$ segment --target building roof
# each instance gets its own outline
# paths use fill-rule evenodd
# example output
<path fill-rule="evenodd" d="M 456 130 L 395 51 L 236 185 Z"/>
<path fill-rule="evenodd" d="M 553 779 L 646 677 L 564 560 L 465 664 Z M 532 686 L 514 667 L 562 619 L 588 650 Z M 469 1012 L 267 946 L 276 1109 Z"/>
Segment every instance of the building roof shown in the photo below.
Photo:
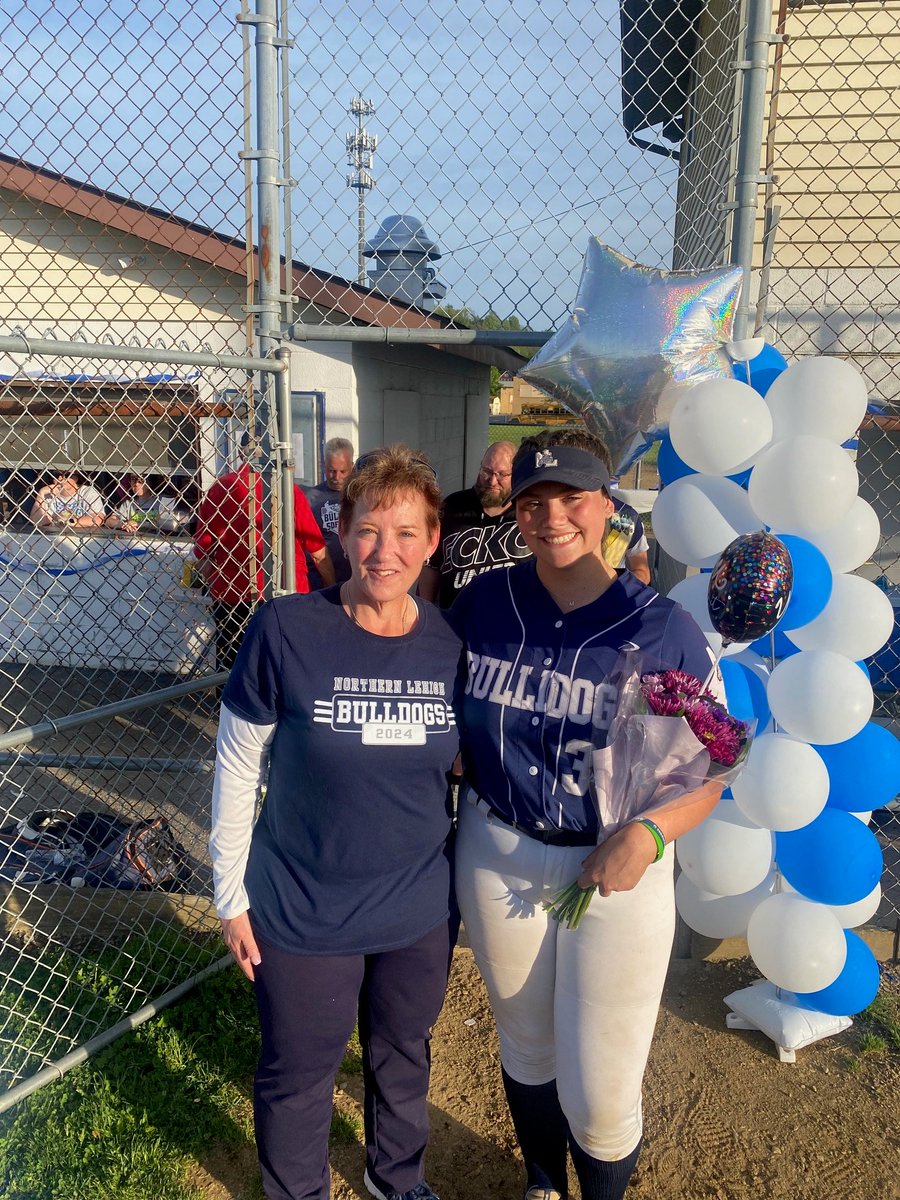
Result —
<path fill-rule="evenodd" d="M 685 130 L 685 112 L 692 85 L 692 62 L 698 43 L 697 27 L 705 0 L 682 0 L 674 5 L 655 0 L 619 0 L 622 36 L 622 103 L 624 128 L 630 136 L 642 129 L 660 126 L 662 135 L 672 142 L 681 141 Z"/>
<path fill-rule="evenodd" d="M 85 217 L 106 227 L 187 258 L 246 278 L 248 249 L 245 241 L 216 232 L 200 224 L 95 187 L 0 153 L 0 187 L 24 196 L 38 205 L 49 205 L 74 217 Z M 292 264 L 292 294 L 349 322 L 378 327 L 423 328 L 446 329 L 452 322 L 409 305 L 383 297 L 378 292 L 294 260 Z M 437 349 L 481 363 L 515 370 L 523 360 L 515 351 L 502 346 L 444 345 Z M 258 278 L 258 249 L 252 248 L 254 278 Z"/>
<path fill-rule="evenodd" d="M 36 166 L 0 153 L 0 186 L 23 196 L 40 205 L 49 205 L 74 217 L 83 217 L 151 245 L 241 276 L 247 276 L 247 245 L 243 240 L 218 233 L 202 225 Z M 293 295 L 354 322 L 377 326 L 425 327 L 444 328 L 449 322 L 408 305 L 383 298 L 377 293 L 340 277 L 296 261 L 292 265 Z M 258 275 L 258 251 L 253 248 L 254 272 Z"/>

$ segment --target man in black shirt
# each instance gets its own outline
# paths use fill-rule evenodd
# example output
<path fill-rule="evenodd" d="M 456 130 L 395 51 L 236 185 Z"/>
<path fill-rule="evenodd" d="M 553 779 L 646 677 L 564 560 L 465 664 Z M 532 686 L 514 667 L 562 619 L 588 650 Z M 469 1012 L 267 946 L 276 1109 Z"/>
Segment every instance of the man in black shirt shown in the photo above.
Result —
<path fill-rule="evenodd" d="M 516 448 L 513 443 L 504 441 L 490 446 L 484 455 L 474 486 L 449 495 L 443 504 L 440 543 L 419 577 L 418 595 L 448 609 L 459 593 L 476 576 L 491 569 L 508 566 L 530 554 L 519 532 L 510 500 L 512 462 Z M 649 583 L 648 547 L 642 523 L 636 512 L 619 498 L 614 498 L 616 510 L 604 541 L 608 561 L 614 566 L 625 565 L 642 583 Z"/>
<path fill-rule="evenodd" d="M 449 608 L 459 593 L 475 576 L 492 569 L 509 565 L 530 554 L 520 534 L 509 500 L 514 443 L 503 441 L 490 446 L 484 454 L 474 486 L 449 495 L 443 504 L 440 544 L 421 573 L 418 586 L 419 594 L 426 599 L 436 601 L 441 608 Z"/>

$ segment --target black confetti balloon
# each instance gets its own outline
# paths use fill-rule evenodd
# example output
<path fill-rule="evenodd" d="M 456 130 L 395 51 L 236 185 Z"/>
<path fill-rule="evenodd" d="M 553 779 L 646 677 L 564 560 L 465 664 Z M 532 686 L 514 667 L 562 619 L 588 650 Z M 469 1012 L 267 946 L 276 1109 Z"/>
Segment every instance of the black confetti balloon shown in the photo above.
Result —
<path fill-rule="evenodd" d="M 727 644 L 734 642 L 751 642 L 772 630 L 785 612 L 793 583 L 793 569 L 790 554 L 783 542 L 770 533 L 760 531 L 738 537 L 726 547 L 711 573 L 708 588 L 708 608 L 713 626 Z"/>

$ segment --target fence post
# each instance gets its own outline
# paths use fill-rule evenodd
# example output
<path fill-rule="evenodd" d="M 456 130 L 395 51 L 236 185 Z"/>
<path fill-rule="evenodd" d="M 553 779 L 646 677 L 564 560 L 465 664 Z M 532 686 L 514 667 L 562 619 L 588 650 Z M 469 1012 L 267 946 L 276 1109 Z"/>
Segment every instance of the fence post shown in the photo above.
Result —
<path fill-rule="evenodd" d="M 254 154 L 257 161 L 258 252 L 259 256 L 257 310 L 259 353 L 264 359 L 273 356 L 281 342 L 281 248 L 279 175 L 281 159 L 278 124 L 278 26 L 276 0 L 257 0 L 254 24 L 255 42 L 257 120 L 257 145 Z M 280 554 L 278 526 L 283 524 L 284 512 L 279 513 L 279 489 L 273 489 L 272 478 L 278 458 L 276 383 L 268 373 L 261 381 L 261 401 L 257 415 L 257 427 L 262 436 L 261 500 L 263 509 L 263 527 L 271 534 L 264 539 L 263 576 L 266 599 L 280 591 L 283 580 L 279 562 Z"/>
<path fill-rule="evenodd" d="M 751 283 L 759 188 L 764 181 L 760 173 L 766 111 L 766 92 L 770 35 L 771 5 L 768 0 L 748 0 L 744 61 L 738 65 L 743 72 L 743 80 L 739 127 L 735 189 L 736 206 L 732 234 L 732 261 L 743 268 L 744 278 L 740 301 L 735 315 L 734 336 L 737 340 L 747 337 L 753 326 L 754 306 L 751 295 Z"/>

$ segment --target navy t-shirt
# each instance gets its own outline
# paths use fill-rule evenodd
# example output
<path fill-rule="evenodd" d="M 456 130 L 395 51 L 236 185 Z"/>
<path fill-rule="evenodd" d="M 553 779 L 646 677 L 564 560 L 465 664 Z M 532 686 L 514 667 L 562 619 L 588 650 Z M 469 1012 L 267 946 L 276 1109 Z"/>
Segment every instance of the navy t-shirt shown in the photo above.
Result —
<path fill-rule="evenodd" d="M 419 621 L 408 635 L 382 638 L 358 627 L 342 610 L 338 586 L 320 592 L 278 598 L 264 605 L 253 618 L 224 692 L 223 703 L 236 715 L 256 724 L 275 724 L 264 804 L 253 833 L 245 879 L 253 922 L 263 940 L 289 952 L 320 954 L 371 953 L 411 944 L 437 925 L 449 912 L 450 874 L 445 774 L 457 753 L 458 741 L 451 702 L 461 643 L 436 607 L 419 600 Z"/>
<path fill-rule="evenodd" d="M 500 814 L 535 832 L 561 829 L 598 834 L 599 822 L 589 789 L 592 750 L 603 747 L 616 706 L 618 690 L 608 681 L 623 651 L 638 651 L 641 673 L 679 667 L 704 680 L 714 661 L 708 642 L 692 618 L 681 607 L 623 571 L 598 600 L 564 614 L 540 582 L 534 559 L 478 577 L 460 596 L 447 616 L 464 641 L 468 670 L 458 687 L 457 710 L 462 726 L 463 755 L 468 783 Z"/>

